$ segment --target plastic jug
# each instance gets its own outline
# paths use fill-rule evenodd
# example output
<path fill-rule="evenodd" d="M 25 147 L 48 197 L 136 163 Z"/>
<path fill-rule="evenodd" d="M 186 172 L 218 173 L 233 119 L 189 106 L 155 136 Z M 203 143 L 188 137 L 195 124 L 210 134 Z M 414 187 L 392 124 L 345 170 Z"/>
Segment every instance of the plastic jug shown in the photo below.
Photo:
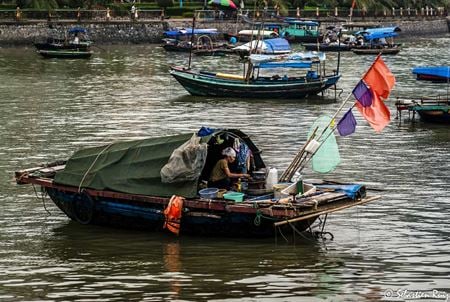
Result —
<path fill-rule="evenodd" d="M 270 168 L 267 175 L 266 180 L 266 189 L 271 190 L 272 190 L 274 185 L 278 183 L 278 172 L 276 168 Z"/>

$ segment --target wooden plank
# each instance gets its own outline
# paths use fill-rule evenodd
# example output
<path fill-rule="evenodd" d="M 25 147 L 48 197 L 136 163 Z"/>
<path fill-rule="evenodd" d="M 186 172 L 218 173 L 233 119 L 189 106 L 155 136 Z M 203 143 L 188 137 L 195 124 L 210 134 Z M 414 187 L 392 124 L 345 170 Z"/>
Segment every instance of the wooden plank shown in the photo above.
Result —
<path fill-rule="evenodd" d="M 342 206 L 329 209 L 310 214 L 311 215 L 306 215 L 299 217 L 287 220 L 274 223 L 274 226 L 279 226 L 304 220 L 316 217 L 322 215 L 334 212 L 348 208 L 355 206 L 364 204 L 378 199 L 382 197 L 380 196 L 375 196 L 367 198 L 366 198 L 356 202 L 353 202 L 349 204 L 342 205 Z"/>

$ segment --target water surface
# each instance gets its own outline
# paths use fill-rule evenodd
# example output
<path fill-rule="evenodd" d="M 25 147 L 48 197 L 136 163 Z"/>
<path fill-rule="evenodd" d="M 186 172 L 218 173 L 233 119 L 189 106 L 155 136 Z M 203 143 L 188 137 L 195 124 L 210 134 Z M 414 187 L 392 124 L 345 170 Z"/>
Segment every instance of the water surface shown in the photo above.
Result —
<path fill-rule="evenodd" d="M 333 242 L 297 237 L 295 243 L 285 243 L 281 237 L 261 240 L 186 237 L 176 238 L 168 234 L 150 233 L 80 225 L 69 220 L 48 200 L 37 199 L 32 186 L 17 186 L 13 181 L 13 172 L 21 168 L 68 157 L 77 149 L 122 140 L 194 131 L 204 125 L 212 127 L 237 127 L 248 133 L 262 150 L 266 163 L 283 171 L 303 142 L 314 119 L 322 114 L 333 114 L 340 105 L 331 92 L 324 97 L 300 101 L 216 99 L 190 96 L 168 74 L 168 66 L 187 64 L 186 55 L 167 53 L 153 45 L 106 46 L 104 51 L 98 50 L 91 60 L 45 60 L 37 56 L 31 48 L 0 48 L 0 126 L 0 197 L 0 300 L 5 301 L 39 300 L 44 301 L 76 300 L 81 301 L 147 300 L 154 301 L 379 301 L 392 292 L 403 294 L 405 290 L 429 293 L 434 290 L 450 294 L 450 250 L 448 246 L 450 234 L 450 189 L 449 172 L 450 134 L 447 126 L 393 121 L 381 134 L 376 134 L 357 113 L 358 131 L 352 136 L 338 138 L 343 163 L 326 178 L 365 183 L 370 188 L 380 189 L 381 200 L 365 206 L 329 215 L 326 229 L 335 235 Z M 398 81 L 387 104 L 395 118 L 395 96 L 421 96 L 447 92 L 446 85 L 417 82 L 411 73 L 412 65 L 448 65 L 450 37 L 405 41 L 405 49 L 398 55 L 384 58 Z M 350 92 L 375 57 L 343 53 L 341 68 L 343 76 L 339 84 L 342 99 Z M 225 72 L 239 71 L 234 57 L 216 58 L 194 58 L 194 66 Z M 327 69 L 335 68 L 336 55 L 330 54 Z M 305 170 L 305 177 L 320 177 L 309 168 Z M 407 300 L 405 294 L 390 301 Z"/>

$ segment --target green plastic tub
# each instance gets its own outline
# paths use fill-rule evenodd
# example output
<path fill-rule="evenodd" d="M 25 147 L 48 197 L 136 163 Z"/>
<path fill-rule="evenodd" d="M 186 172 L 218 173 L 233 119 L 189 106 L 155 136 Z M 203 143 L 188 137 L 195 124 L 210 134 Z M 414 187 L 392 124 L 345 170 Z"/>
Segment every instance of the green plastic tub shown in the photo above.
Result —
<path fill-rule="evenodd" d="M 224 199 L 232 200 L 236 202 L 242 202 L 244 198 L 244 193 L 229 191 L 231 192 L 228 192 L 223 195 Z"/>

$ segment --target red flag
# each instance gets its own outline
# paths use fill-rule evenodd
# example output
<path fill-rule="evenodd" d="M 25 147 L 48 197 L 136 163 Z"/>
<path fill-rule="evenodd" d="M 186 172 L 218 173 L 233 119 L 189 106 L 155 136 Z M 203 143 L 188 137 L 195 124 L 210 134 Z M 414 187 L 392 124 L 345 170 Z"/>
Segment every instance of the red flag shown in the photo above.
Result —
<path fill-rule="evenodd" d="M 380 132 L 389 124 L 390 120 L 390 112 L 388 108 L 380 98 L 376 94 L 372 92 L 373 96 L 372 97 L 372 105 L 367 107 L 363 107 L 360 102 L 356 102 L 356 106 L 359 111 L 362 115 L 376 132 Z"/>
<path fill-rule="evenodd" d="M 363 78 L 364 81 L 374 93 L 384 99 L 387 99 L 392 89 L 395 84 L 395 78 L 380 56 L 379 55 L 369 70 Z"/>
<path fill-rule="evenodd" d="M 388 108 L 384 103 L 382 99 L 387 99 L 395 83 L 395 78 L 380 56 L 378 56 L 367 73 L 363 78 L 364 82 L 369 86 L 370 93 L 372 94 L 372 104 L 369 106 L 363 107 L 360 102 L 356 102 L 356 106 L 359 111 L 375 131 L 380 132 L 390 123 L 390 113 Z"/>

